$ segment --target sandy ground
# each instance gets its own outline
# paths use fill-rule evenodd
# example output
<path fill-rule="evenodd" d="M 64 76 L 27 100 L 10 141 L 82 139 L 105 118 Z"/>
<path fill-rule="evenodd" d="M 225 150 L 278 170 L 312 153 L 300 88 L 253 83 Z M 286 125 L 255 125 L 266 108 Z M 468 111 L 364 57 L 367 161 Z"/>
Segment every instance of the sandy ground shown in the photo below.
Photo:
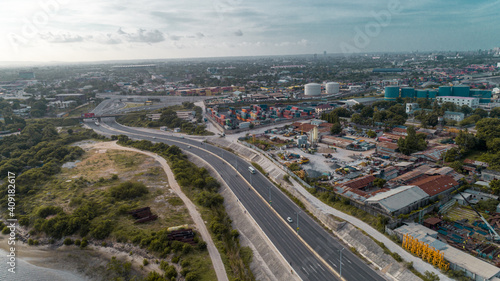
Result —
<path fill-rule="evenodd" d="M 159 265 L 154 262 L 156 258 L 145 250 L 130 244 L 116 243 L 107 247 L 90 244 L 86 249 L 82 250 L 75 246 L 62 246 L 50 245 L 30 246 L 18 240 L 16 244 L 16 256 L 24 261 L 36 266 L 64 271 L 72 274 L 82 280 L 106 280 L 106 264 L 110 261 L 112 256 L 116 256 L 119 260 L 132 263 L 132 273 L 144 274 L 150 271 L 154 271 L 161 272 Z M 100 149 L 104 150 L 111 149 L 130 151 L 141 153 L 154 158 L 154 160 L 159 162 L 166 173 L 172 190 L 182 199 L 195 223 L 196 227 L 207 244 L 207 248 L 216 272 L 218 280 L 228 281 L 227 275 L 220 255 L 196 207 L 182 192 L 169 166 L 163 158 L 151 152 L 146 152 L 131 148 L 119 146 L 114 142 L 96 142 L 91 141 L 81 144 L 84 148 Z M 0 235 L 0 249 L 8 252 L 7 236 Z M 142 272 L 140 268 L 145 257 L 151 262 Z M 17 229 L 25 238 L 27 234 L 25 229 Z M 177 272 L 181 269 L 177 267 Z"/>
<path fill-rule="evenodd" d="M 154 263 L 153 256 L 146 254 L 144 250 L 138 248 L 132 245 L 121 245 L 128 250 L 116 249 L 112 247 L 105 247 L 89 244 L 89 246 L 83 250 L 74 245 L 70 246 L 43 245 L 37 246 L 30 246 L 18 240 L 15 246 L 16 252 L 16 256 L 20 259 L 28 263 L 39 267 L 59 270 L 70 273 L 82 280 L 106 280 L 107 271 L 106 266 L 113 256 L 122 261 L 132 263 L 132 274 L 141 276 L 150 271 L 162 272 L 158 264 Z M 8 252 L 7 236 L 0 235 L 0 249 Z M 144 258 L 149 258 L 150 264 L 143 270 L 140 269 Z"/>
<path fill-rule="evenodd" d="M 114 149 L 138 152 L 152 157 L 161 164 L 164 170 L 167 175 L 170 186 L 174 191 L 182 200 L 186 206 L 195 224 L 203 239 L 207 244 L 207 248 L 213 264 L 217 277 L 218 281 L 228 281 L 226 271 L 220 255 L 216 247 L 201 216 L 196 207 L 182 191 L 175 179 L 174 175 L 167 163 L 165 159 L 152 152 L 147 152 L 132 148 L 119 146 L 115 141 L 113 142 L 105 142 L 99 143 L 94 146 L 97 149 Z"/>

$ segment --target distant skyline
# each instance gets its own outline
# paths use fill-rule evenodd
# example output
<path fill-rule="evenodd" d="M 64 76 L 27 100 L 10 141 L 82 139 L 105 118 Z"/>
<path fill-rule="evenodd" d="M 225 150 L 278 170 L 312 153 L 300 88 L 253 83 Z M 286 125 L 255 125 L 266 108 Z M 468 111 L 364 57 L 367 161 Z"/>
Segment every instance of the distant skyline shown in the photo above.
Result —
<path fill-rule="evenodd" d="M 68 0 L 3 0 L 0 12 L 0 61 L 68 62 L 147 59 L 305 54 L 342 53 L 435 51 L 489 49 L 500 46 L 498 31 L 500 24 L 500 1 L 470 0 L 445 1 L 429 0 L 414 1 L 392 0 L 383 1 L 363 0 L 261 1 L 225 0 L 187 1 L 145 0 L 141 1 L 119 0 L 84 1 Z"/>

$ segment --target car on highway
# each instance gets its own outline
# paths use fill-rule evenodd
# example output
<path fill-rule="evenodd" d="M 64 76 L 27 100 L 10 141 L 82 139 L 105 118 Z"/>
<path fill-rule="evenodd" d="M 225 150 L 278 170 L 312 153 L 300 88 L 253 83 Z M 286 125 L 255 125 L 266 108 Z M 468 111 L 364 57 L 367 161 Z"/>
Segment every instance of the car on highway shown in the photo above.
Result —
<path fill-rule="evenodd" d="M 151 138 L 156 139 L 156 137 L 153 137 Z"/>
<path fill-rule="evenodd" d="M 190 149 L 192 147 L 188 145 L 187 148 Z"/>
<path fill-rule="evenodd" d="M 290 223 L 294 222 L 292 221 L 294 220 L 290 217 L 287 217 L 287 221 Z"/>

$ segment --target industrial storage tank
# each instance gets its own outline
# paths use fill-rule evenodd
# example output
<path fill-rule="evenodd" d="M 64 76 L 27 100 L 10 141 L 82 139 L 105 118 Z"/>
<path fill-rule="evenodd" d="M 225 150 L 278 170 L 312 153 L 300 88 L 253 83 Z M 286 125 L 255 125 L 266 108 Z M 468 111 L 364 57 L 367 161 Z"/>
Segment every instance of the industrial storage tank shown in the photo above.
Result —
<path fill-rule="evenodd" d="M 399 87 L 397 86 L 389 86 L 385 87 L 385 92 L 384 99 L 387 100 L 391 100 L 395 101 L 399 96 Z"/>
<path fill-rule="evenodd" d="M 491 103 L 492 93 L 492 91 L 490 90 L 481 90 L 481 97 L 479 102 L 482 103 Z"/>
<path fill-rule="evenodd" d="M 429 90 L 428 93 L 428 98 L 431 99 L 435 99 L 438 94 L 438 91 L 436 90 Z"/>
<path fill-rule="evenodd" d="M 305 85 L 305 95 L 308 96 L 317 96 L 321 95 L 321 85 L 316 83 L 310 83 Z"/>
<path fill-rule="evenodd" d="M 438 96 L 452 96 L 452 87 L 448 86 L 440 86 L 439 89 Z"/>
<path fill-rule="evenodd" d="M 429 91 L 425 90 L 419 89 L 420 90 L 416 90 L 416 97 L 419 98 L 427 98 L 428 92 Z"/>
<path fill-rule="evenodd" d="M 457 85 L 459 86 L 454 86 L 452 91 L 453 95 L 453 96 L 462 97 L 469 97 L 470 95 L 470 87 L 465 85 Z"/>
<path fill-rule="evenodd" d="M 329 94 L 335 94 L 339 93 L 340 89 L 340 84 L 336 82 L 329 82 L 327 83 L 326 84 L 326 93 Z"/>
<path fill-rule="evenodd" d="M 411 87 L 405 87 L 401 89 L 401 98 L 414 98 L 415 96 L 415 89 Z"/>

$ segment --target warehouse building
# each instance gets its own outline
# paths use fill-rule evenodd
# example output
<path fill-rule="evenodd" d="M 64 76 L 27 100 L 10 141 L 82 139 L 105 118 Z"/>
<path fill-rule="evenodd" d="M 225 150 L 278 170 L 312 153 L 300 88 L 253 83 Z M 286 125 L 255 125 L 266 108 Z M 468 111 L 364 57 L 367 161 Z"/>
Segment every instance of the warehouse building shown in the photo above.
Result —
<path fill-rule="evenodd" d="M 488 263 L 457 249 L 438 239 L 438 232 L 430 229 L 422 225 L 414 223 L 406 223 L 406 224 L 394 230 L 399 239 L 402 240 L 404 235 L 408 234 L 422 242 L 438 250 L 443 252 L 445 260 L 447 260 L 450 264 L 450 269 L 454 270 L 463 271 L 465 275 L 475 281 L 498 281 L 500 277 L 500 268 Z"/>
<path fill-rule="evenodd" d="M 379 193 L 372 197 L 366 199 L 365 204 L 366 204 L 376 209 L 385 214 L 392 216 L 396 216 L 409 213 L 413 210 L 419 209 L 425 205 L 429 195 L 417 186 L 411 185 L 406 186 L 401 186 L 382 193 Z"/>

